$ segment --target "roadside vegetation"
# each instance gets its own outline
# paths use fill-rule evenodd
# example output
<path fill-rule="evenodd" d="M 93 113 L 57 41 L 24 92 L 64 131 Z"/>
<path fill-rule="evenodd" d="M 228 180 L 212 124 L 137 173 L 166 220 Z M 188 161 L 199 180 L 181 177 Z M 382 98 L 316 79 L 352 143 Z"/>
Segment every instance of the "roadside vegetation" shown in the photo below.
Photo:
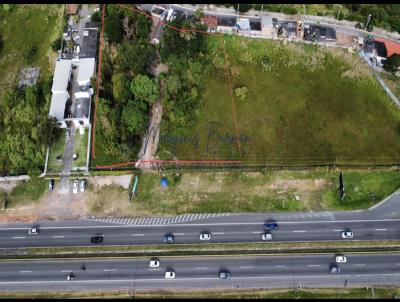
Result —
<path fill-rule="evenodd" d="M 129 202 L 129 191 L 117 185 L 108 185 L 88 191 L 87 196 L 89 211 L 95 215 L 125 217 L 159 215 L 175 215 L 187 213 L 261 212 L 347 210 L 366 209 L 379 202 L 395 191 L 400 187 L 400 175 L 395 171 L 386 170 L 378 171 L 360 171 L 354 170 L 344 171 L 344 183 L 346 195 L 341 202 L 338 191 L 340 170 L 328 170 L 306 171 L 272 171 L 264 173 L 256 172 L 185 172 L 177 174 L 173 172 L 163 173 L 168 181 L 168 187 L 163 189 L 160 185 L 160 176 L 155 174 L 139 174 L 138 195 Z"/>
<path fill-rule="evenodd" d="M 146 130 L 146 125 L 148 121 L 148 110 L 158 95 L 158 85 L 152 77 L 151 72 L 152 68 L 156 63 L 156 54 L 155 47 L 149 43 L 149 36 L 151 28 L 151 22 L 147 17 L 124 8 L 120 8 L 116 5 L 107 5 L 105 21 L 105 43 L 103 51 L 102 72 L 102 79 L 97 112 L 96 139 L 95 137 L 96 157 L 92 162 L 92 166 L 132 160 L 136 158 L 141 142 L 141 137 Z"/>
<path fill-rule="evenodd" d="M 31 179 L 27 181 L 23 181 L 18 185 L 11 190 L 7 195 L 3 193 L 8 202 L 7 204 L 7 208 L 14 208 L 19 206 L 23 206 L 29 204 L 33 202 L 38 202 L 43 195 L 46 191 L 48 183 L 48 181 L 42 178 L 36 177 L 31 177 Z"/>
<path fill-rule="evenodd" d="M 51 48 L 51 44 L 61 32 L 63 21 L 64 5 L 24 5 L 2 4 L 0 8 L 0 111 L 1 118 L 0 123 L 0 173 L 21 174 L 36 172 L 43 169 L 45 159 L 46 149 L 54 140 L 55 125 L 54 120 L 50 120 L 48 116 L 51 94 L 51 76 L 55 54 Z M 15 87 L 18 73 L 21 67 L 36 67 L 40 67 L 40 77 L 37 86 L 28 88 L 23 91 L 17 91 Z"/>

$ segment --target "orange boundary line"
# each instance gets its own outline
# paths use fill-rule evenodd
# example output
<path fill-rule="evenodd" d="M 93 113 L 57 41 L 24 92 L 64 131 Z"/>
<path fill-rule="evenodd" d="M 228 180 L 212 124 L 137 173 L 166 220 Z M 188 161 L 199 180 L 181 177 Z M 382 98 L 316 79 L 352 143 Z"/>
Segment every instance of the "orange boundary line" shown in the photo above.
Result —
<path fill-rule="evenodd" d="M 242 161 L 232 160 L 138 160 L 136 161 L 128 162 L 115 164 L 113 165 L 100 166 L 96 166 L 97 169 L 104 169 L 116 167 L 127 166 L 132 165 L 136 163 L 157 163 L 188 164 L 206 164 L 204 163 L 213 164 L 243 164 L 243 162 Z"/>
<path fill-rule="evenodd" d="M 103 4 L 102 13 L 102 27 L 100 39 L 99 58 L 98 68 L 97 89 L 96 94 L 95 107 L 93 119 L 92 136 L 92 158 L 95 159 L 95 139 L 96 117 L 98 102 L 99 88 L 100 90 L 101 75 L 102 55 L 104 39 L 104 26 L 105 8 L 105 4 Z M 241 147 L 239 139 L 239 129 L 236 116 L 236 107 L 235 105 L 231 81 L 229 73 L 229 69 L 227 61 L 227 57 L 225 49 L 224 40 L 222 34 L 223 47 L 224 53 L 225 63 L 230 91 L 234 120 L 236 130 L 238 149 L 241 158 L 242 156 L 241 151 Z M 177 31 L 182 32 L 198 32 L 210 35 L 212 34 L 208 32 L 195 29 L 180 29 L 170 25 L 165 22 L 165 21 L 146 13 L 143 11 L 121 4 L 115 4 L 118 6 L 144 15 L 149 18 L 154 19 L 159 19 L 159 22 L 165 26 Z M 163 162 L 186 163 L 184 162 L 209 163 L 211 162 L 216 163 L 242 163 L 242 161 L 231 161 L 227 160 L 215 161 L 200 160 L 196 161 L 182 161 L 177 160 L 173 161 L 162 161 L 158 160 L 142 161 L 137 161 L 117 164 L 108 166 L 96 166 L 96 168 L 102 168 L 127 165 L 133 164 L 137 162 Z"/>
<path fill-rule="evenodd" d="M 95 158 L 95 138 L 96 118 L 96 114 L 97 110 L 99 93 L 101 78 L 102 55 L 104 36 L 104 26 L 105 8 L 105 4 L 103 4 L 102 15 L 102 26 L 100 39 L 99 56 L 98 70 L 97 81 L 97 86 L 95 103 L 95 107 L 93 119 L 92 136 L 92 156 L 94 160 Z"/>

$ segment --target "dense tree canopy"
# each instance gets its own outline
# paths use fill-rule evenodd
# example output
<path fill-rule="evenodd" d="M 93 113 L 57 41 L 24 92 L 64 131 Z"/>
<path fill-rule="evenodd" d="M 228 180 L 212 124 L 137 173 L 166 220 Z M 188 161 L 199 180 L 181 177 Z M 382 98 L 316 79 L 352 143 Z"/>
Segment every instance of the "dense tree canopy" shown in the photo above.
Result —
<path fill-rule="evenodd" d="M 159 89 L 158 84 L 147 76 L 145 75 L 137 75 L 133 80 L 131 85 L 131 89 L 134 95 L 136 100 L 139 100 L 144 101 L 150 104 L 152 104 L 157 100 L 159 93 Z"/>
<path fill-rule="evenodd" d="M 387 71 L 392 72 L 396 72 L 400 67 L 400 54 L 392 54 L 388 59 L 387 57 L 386 63 L 385 61 L 384 67 Z"/>

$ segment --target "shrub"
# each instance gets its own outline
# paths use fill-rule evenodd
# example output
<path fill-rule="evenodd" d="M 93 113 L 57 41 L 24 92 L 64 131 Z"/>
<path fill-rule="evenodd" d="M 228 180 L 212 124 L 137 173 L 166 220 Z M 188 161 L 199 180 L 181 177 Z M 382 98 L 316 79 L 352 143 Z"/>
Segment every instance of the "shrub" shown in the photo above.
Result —
<path fill-rule="evenodd" d="M 63 39 L 59 38 L 55 40 L 54 40 L 51 45 L 51 46 L 54 51 L 57 51 L 61 48 L 61 44 L 62 40 Z"/>
<path fill-rule="evenodd" d="M 236 88 L 235 91 L 235 95 L 239 101 L 244 102 L 246 100 L 247 92 L 247 87 L 243 86 L 244 87 Z"/>
<path fill-rule="evenodd" d="M 31 45 L 26 49 L 24 53 L 24 57 L 25 63 L 30 64 L 34 61 L 35 58 L 37 53 L 37 49 L 36 46 Z"/>
<path fill-rule="evenodd" d="M 94 12 L 91 16 L 91 21 L 94 22 L 101 22 L 101 16 L 99 11 Z"/>

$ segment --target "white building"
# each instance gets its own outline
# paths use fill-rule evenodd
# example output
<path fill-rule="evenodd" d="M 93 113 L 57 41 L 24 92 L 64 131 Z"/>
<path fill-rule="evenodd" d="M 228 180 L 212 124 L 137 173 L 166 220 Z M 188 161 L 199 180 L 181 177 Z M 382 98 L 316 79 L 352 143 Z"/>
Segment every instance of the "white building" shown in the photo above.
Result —
<path fill-rule="evenodd" d="M 95 58 L 85 58 L 79 60 L 79 67 L 77 79 L 77 82 L 79 86 L 89 86 L 90 84 L 90 80 L 93 76 L 95 69 Z"/>

